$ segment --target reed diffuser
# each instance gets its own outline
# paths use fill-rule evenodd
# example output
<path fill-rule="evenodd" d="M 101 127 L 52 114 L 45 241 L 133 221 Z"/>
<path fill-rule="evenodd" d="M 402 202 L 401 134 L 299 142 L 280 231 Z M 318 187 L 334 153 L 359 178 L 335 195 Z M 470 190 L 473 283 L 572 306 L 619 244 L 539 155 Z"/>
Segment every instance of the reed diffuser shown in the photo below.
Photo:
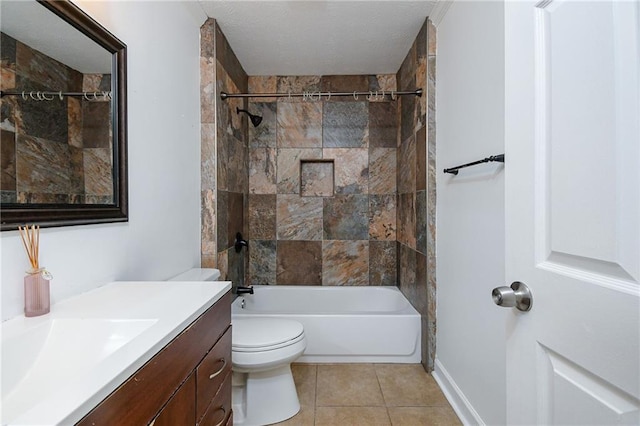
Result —
<path fill-rule="evenodd" d="M 50 312 L 50 281 L 52 278 L 51 274 L 44 268 L 39 266 L 39 234 L 40 230 L 39 226 L 32 225 L 18 228 L 22 239 L 23 244 L 32 267 L 26 271 L 27 274 L 24 279 L 25 313 L 25 317 L 31 317 L 43 315 Z"/>

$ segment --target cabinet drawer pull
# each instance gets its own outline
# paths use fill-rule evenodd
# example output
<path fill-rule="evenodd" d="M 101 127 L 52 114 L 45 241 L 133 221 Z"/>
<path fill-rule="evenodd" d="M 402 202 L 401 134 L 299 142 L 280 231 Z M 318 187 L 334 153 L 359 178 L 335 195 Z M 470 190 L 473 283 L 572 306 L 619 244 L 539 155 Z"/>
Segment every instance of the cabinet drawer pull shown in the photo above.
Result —
<path fill-rule="evenodd" d="M 217 408 L 216 411 L 220 411 L 220 409 L 223 413 L 222 420 L 214 426 L 221 426 L 225 423 L 226 417 L 226 409 L 222 406 L 221 406 Z"/>
<path fill-rule="evenodd" d="M 221 358 L 217 361 L 220 362 L 222 362 L 222 367 L 217 371 L 209 376 L 209 379 L 212 379 L 219 375 L 221 373 L 222 373 L 225 368 L 227 364 L 227 362 L 225 358 Z"/>

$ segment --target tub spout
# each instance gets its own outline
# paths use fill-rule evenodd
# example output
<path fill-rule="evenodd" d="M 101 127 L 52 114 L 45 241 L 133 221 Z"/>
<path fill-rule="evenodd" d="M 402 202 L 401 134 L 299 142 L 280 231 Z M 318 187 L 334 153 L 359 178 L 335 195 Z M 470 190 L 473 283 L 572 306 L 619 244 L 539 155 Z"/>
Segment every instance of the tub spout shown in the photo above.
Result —
<path fill-rule="evenodd" d="M 253 286 L 238 286 L 236 289 L 236 294 L 254 294 L 254 291 Z"/>

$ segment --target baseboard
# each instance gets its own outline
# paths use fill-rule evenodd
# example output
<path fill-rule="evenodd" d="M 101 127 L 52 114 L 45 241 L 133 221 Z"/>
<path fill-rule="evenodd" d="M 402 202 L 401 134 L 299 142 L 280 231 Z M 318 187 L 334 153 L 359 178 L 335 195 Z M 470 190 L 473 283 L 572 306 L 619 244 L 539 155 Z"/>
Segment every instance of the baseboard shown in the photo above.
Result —
<path fill-rule="evenodd" d="M 452 378 L 436 357 L 432 375 L 440 387 L 443 393 L 459 418 L 464 425 L 486 425 Z"/>

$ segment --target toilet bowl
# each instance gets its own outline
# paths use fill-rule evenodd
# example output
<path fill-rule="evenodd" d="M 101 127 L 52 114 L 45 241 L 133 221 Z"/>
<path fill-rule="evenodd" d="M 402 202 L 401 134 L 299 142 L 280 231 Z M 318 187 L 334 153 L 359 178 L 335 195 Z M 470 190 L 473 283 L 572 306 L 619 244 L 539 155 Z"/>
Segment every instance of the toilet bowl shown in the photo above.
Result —
<path fill-rule="evenodd" d="M 240 319 L 232 319 L 232 401 L 235 425 L 255 426 L 276 423 L 287 419 L 298 413 L 300 406 L 291 371 L 290 364 L 302 354 L 307 346 L 302 324 L 296 321 L 270 318 Z"/>

